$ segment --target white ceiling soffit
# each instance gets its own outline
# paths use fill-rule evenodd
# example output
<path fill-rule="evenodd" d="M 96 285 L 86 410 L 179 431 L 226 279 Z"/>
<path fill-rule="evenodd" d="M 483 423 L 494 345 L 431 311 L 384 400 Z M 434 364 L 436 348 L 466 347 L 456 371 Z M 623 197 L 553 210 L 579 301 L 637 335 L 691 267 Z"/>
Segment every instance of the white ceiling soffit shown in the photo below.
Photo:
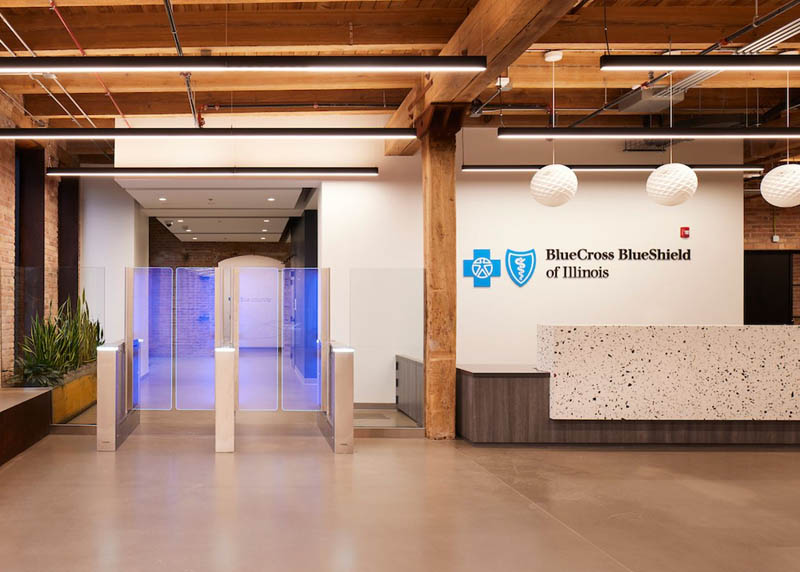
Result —
<path fill-rule="evenodd" d="M 189 242 L 193 243 L 198 242 L 280 242 L 281 234 L 193 234 L 186 234 L 176 235 L 181 242 Z"/>
<path fill-rule="evenodd" d="M 252 189 L 230 188 L 179 188 L 165 187 L 163 188 L 128 188 L 128 193 L 146 209 L 294 209 L 298 207 L 298 200 L 302 192 L 302 188 L 256 188 Z"/>
<path fill-rule="evenodd" d="M 258 242 L 275 243 L 279 242 L 281 234 L 262 234 L 258 233 L 252 234 L 190 234 L 186 233 L 184 234 L 176 234 L 176 237 L 183 242 Z"/>
<path fill-rule="evenodd" d="M 172 232 L 177 235 L 189 234 L 188 229 L 193 234 L 223 234 L 227 235 L 248 234 L 258 235 L 265 234 L 282 234 L 288 222 L 289 218 L 259 217 L 246 218 L 240 217 L 158 217 L 159 221 Z"/>

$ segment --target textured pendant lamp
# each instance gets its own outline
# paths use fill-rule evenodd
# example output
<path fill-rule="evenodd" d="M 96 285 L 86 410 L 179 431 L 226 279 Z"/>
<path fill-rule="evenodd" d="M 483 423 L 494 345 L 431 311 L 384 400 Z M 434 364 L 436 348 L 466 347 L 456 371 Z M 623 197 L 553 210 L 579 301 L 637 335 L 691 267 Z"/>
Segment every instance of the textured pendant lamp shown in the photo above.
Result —
<path fill-rule="evenodd" d="M 577 192 L 578 182 L 577 177 L 570 167 L 559 164 L 550 164 L 536 172 L 531 181 L 530 186 L 532 196 L 540 203 L 547 206 L 561 206 L 573 198 Z"/>
<path fill-rule="evenodd" d="M 785 208 L 794 207 L 800 205 L 800 165 L 796 164 L 786 164 L 775 168 L 768 172 L 763 178 L 760 189 L 763 198 L 770 204 L 777 207 Z"/>
<path fill-rule="evenodd" d="M 647 178 L 646 191 L 649 197 L 656 203 L 667 206 L 675 206 L 681 204 L 694 196 L 698 185 L 698 178 L 692 169 L 686 165 L 679 163 L 669 163 L 659 167 Z"/>

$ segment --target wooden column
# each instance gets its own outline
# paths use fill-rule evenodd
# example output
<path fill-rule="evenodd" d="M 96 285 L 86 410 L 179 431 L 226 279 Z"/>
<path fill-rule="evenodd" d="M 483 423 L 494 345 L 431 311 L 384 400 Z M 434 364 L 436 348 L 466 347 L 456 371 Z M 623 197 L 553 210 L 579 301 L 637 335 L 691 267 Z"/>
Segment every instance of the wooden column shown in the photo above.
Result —
<path fill-rule="evenodd" d="M 425 419 L 426 437 L 430 439 L 453 439 L 455 435 L 456 324 L 456 215 L 455 192 L 456 134 L 460 128 L 466 109 L 463 104 L 433 105 L 416 125 L 422 142 L 424 248 L 424 283 L 425 313 L 424 338 Z"/>

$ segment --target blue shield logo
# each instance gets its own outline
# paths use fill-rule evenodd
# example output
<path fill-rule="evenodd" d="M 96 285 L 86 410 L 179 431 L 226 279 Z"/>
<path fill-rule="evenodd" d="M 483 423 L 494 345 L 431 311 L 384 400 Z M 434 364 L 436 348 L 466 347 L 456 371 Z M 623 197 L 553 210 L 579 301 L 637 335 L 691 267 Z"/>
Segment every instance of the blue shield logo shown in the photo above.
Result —
<path fill-rule="evenodd" d="M 536 265 L 536 254 L 534 249 L 526 251 L 515 251 L 507 249 L 505 259 L 507 272 L 514 283 L 520 287 L 526 284 L 532 276 Z"/>

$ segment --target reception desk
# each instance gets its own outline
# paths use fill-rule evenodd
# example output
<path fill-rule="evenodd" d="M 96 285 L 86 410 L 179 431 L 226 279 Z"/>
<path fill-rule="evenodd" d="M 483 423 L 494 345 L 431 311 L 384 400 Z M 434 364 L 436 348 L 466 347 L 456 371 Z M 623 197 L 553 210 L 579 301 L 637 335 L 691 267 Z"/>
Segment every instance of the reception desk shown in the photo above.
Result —
<path fill-rule="evenodd" d="M 590 326 L 551 325 L 538 327 L 537 362 L 525 366 L 495 365 L 459 366 L 457 372 L 457 434 L 474 443 L 608 444 L 719 444 L 730 445 L 767 444 L 800 444 L 800 328 L 776 326 Z"/>

